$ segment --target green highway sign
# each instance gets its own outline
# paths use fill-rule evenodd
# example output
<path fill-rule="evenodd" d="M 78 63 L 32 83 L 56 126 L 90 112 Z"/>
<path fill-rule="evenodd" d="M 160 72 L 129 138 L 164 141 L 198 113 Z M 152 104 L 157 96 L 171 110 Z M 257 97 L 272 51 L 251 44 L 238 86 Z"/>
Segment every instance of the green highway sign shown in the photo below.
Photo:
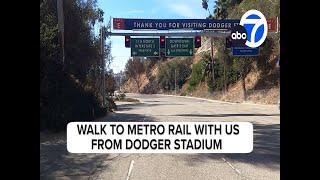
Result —
<path fill-rule="evenodd" d="M 160 49 L 159 42 L 160 44 L 159 38 L 131 38 L 131 56 L 134 57 L 138 56 L 139 57 L 159 57 L 160 55 Z"/>
<path fill-rule="evenodd" d="M 194 52 L 194 38 L 167 38 L 165 42 L 166 42 L 166 46 L 165 53 L 167 57 L 184 56 L 193 56 Z"/>

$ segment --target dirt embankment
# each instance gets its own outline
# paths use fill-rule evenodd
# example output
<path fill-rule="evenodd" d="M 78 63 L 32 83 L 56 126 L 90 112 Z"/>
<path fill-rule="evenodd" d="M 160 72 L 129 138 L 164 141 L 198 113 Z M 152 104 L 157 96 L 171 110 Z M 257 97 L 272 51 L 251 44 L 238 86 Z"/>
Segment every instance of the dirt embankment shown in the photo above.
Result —
<path fill-rule="evenodd" d="M 269 62 L 274 67 L 272 71 L 267 74 L 264 74 L 256 68 L 253 68 L 251 72 L 246 76 L 245 81 L 247 93 L 247 102 L 259 103 L 264 104 L 277 104 L 280 97 L 280 89 L 279 70 L 275 66 L 276 62 L 274 57 L 272 55 Z M 208 92 L 208 86 L 204 83 L 200 83 L 198 87 L 192 92 L 187 91 L 189 83 L 189 78 L 186 82 L 181 89 L 177 91 L 177 95 L 185 95 L 206 98 L 210 99 L 221 100 L 231 102 L 242 102 L 244 101 L 242 84 L 241 79 L 234 84 L 228 87 L 226 91 L 222 92 L 216 92 L 212 93 Z M 157 93 L 163 93 L 174 94 L 174 92 L 163 92 L 158 86 L 156 80 L 158 69 L 159 64 L 154 65 L 151 70 L 148 77 L 144 72 L 140 78 L 141 84 L 140 91 L 138 91 L 137 84 L 132 78 L 128 80 L 123 87 L 124 92 Z M 210 39 L 203 39 L 202 46 L 197 49 L 193 58 L 193 64 L 199 62 L 203 53 L 210 51 Z M 214 55 L 217 51 L 214 47 Z M 168 60 L 175 60 L 173 58 Z"/>
<path fill-rule="evenodd" d="M 130 92 L 135 93 L 142 92 L 142 91 L 147 84 L 149 84 L 149 79 L 146 75 L 146 73 L 143 73 L 140 78 L 139 81 L 141 83 L 140 90 L 138 90 L 138 86 L 136 80 L 135 80 L 131 78 L 122 86 L 122 90 L 125 92 Z"/>

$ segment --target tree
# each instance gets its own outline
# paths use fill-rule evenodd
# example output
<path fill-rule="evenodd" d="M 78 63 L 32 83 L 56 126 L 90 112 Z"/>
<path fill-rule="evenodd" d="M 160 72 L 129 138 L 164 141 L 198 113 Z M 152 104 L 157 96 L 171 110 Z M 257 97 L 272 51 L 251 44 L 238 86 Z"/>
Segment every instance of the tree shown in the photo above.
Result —
<path fill-rule="evenodd" d="M 222 86 L 225 91 L 227 91 L 229 85 L 241 80 L 244 94 L 243 95 L 246 100 L 246 88 L 245 78 L 252 68 L 259 71 L 263 79 L 256 84 L 254 88 L 261 87 L 265 88 L 267 83 L 269 86 L 276 84 L 278 75 L 273 72 L 274 59 L 279 55 L 279 34 L 273 34 L 267 38 L 264 44 L 260 49 L 260 54 L 258 57 L 234 58 L 230 56 L 230 49 L 225 48 L 225 39 L 217 38 L 211 38 L 211 43 L 212 45 L 214 40 L 214 49 L 216 49 L 216 53 L 215 57 L 211 56 L 211 63 L 208 55 L 202 59 L 205 60 L 205 74 L 207 77 L 211 74 L 213 83 L 209 82 L 209 88 L 213 87 L 214 90 L 220 90 Z M 271 1 L 273 2 L 265 1 L 253 1 L 231 0 L 215 0 L 212 13 L 206 19 L 224 19 L 228 18 L 233 19 L 237 19 L 241 17 L 243 13 L 255 7 L 267 17 L 279 17 L 279 7 L 280 5 L 279 0 Z M 202 8 L 209 11 L 210 7 L 208 5 L 209 0 L 202 0 Z M 266 81 L 270 82 L 265 83 Z"/>
<path fill-rule="evenodd" d="M 106 88 L 106 92 L 108 96 L 112 96 L 113 95 L 115 90 L 116 90 L 116 82 L 114 74 L 112 70 L 108 71 L 110 72 L 106 72 L 105 79 Z"/>
<path fill-rule="evenodd" d="M 215 46 L 217 50 L 216 58 L 220 61 L 220 63 L 223 67 L 223 87 L 224 92 L 228 91 L 228 84 L 229 84 L 231 80 L 229 78 L 228 74 L 230 74 L 230 67 L 232 63 L 231 58 L 229 54 L 230 54 L 230 50 L 226 48 L 225 43 L 225 39 L 216 39 L 215 44 Z"/>
<path fill-rule="evenodd" d="M 236 70 L 240 73 L 240 77 L 242 82 L 243 98 L 245 102 L 247 98 L 246 90 L 246 86 L 245 79 L 247 75 L 250 71 L 252 68 L 252 63 L 254 59 L 255 58 L 249 57 L 238 57 L 233 59 L 233 65 Z"/>
<path fill-rule="evenodd" d="M 223 19 L 227 18 L 228 14 L 227 11 L 228 9 L 232 4 L 230 0 L 219 0 L 215 1 L 214 11 L 213 12 L 214 14 L 212 15 L 209 10 L 208 7 L 208 0 L 202 0 L 202 7 L 209 12 L 209 16 L 206 18 L 213 19 L 211 18 L 219 19 Z M 213 44 L 214 40 L 217 41 L 219 40 L 212 38 L 214 37 L 210 37 L 211 53 L 211 69 L 210 67 L 212 78 L 212 86 L 214 86 L 216 80 L 215 75 L 216 73 L 214 72 L 215 68 L 215 63 L 216 63 L 213 56 Z M 224 77 L 226 77 L 225 75 L 226 71 L 226 62 L 224 62 Z M 225 84 L 225 88 L 223 89 L 226 89 L 226 81 Z M 225 59 L 222 60 L 225 61 Z M 223 78 L 225 79 L 227 78 Z"/>
<path fill-rule="evenodd" d="M 203 79 L 203 75 L 204 71 L 203 70 L 204 66 L 203 61 L 199 61 L 198 63 L 192 65 L 192 70 L 190 79 L 189 83 L 188 90 L 191 91 L 195 90 L 196 88 L 200 83 Z"/>
<path fill-rule="evenodd" d="M 218 0 L 215 2 L 214 11 L 213 11 L 215 19 L 223 19 L 227 18 L 228 14 L 228 12 L 227 11 L 230 6 L 231 5 L 230 0 Z"/>
<path fill-rule="evenodd" d="M 175 86 L 176 85 L 177 85 L 177 89 L 180 89 L 186 81 L 186 79 L 190 76 L 191 72 L 191 68 L 190 67 L 192 60 L 191 58 L 175 58 L 174 60 L 168 61 L 164 63 L 159 66 L 159 70 L 157 76 L 157 83 L 158 81 L 160 87 L 166 90 L 174 90 Z"/>
<path fill-rule="evenodd" d="M 134 58 L 129 59 L 125 67 L 125 73 L 128 78 L 132 78 L 135 82 L 137 85 L 138 91 L 140 94 L 140 89 L 142 85 L 142 80 L 141 82 L 142 74 L 143 74 L 145 70 L 144 65 L 141 61 L 141 58 L 136 57 L 132 57 Z"/>
<path fill-rule="evenodd" d="M 208 11 L 210 17 L 211 14 L 210 11 L 208 7 L 208 4 L 209 0 L 202 0 L 202 7 L 206 10 Z"/>
<path fill-rule="evenodd" d="M 213 14 L 214 14 L 214 18 L 217 19 L 226 19 L 228 16 L 228 9 L 235 6 L 235 5 L 239 4 L 242 0 L 216 0 L 215 3 Z"/>
<path fill-rule="evenodd" d="M 58 130 L 65 129 L 65 125 L 71 121 L 85 121 L 92 120 L 106 113 L 106 109 L 101 106 L 101 102 L 97 93 L 99 89 L 97 82 L 101 80 L 100 76 L 101 70 L 100 39 L 96 37 L 93 30 L 96 23 L 103 21 L 103 11 L 97 7 L 97 1 L 73 0 L 63 1 L 65 33 L 65 61 L 62 65 L 61 54 L 61 46 L 59 39 L 57 25 L 57 4 L 56 0 L 42 0 L 40 3 L 40 117 L 41 129 Z M 110 51 L 106 51 L 107 55 L 110 56 Z"/>

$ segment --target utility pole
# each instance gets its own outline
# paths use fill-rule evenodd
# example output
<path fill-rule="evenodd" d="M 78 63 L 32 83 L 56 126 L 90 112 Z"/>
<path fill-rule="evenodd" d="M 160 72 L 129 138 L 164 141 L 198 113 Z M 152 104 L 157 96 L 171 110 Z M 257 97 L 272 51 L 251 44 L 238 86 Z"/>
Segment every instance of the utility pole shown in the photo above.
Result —
<path fill-rule="evenodd" d="M 122 72 L 120 72 L 119 75 L 120 75 L 119 82 L 119 92 L 121 92 L 121 82 L 122 76 Z"/>
<path fill-rule="evenodd" d="M 176 68 L 175 70 L 175 96 L 176 94 Z"/>
<path fill-rule="evenodd" d="M 101 58 L 102 72 L 102 76 L 101 80 L 102 79 L 101 83 L 102 87 L 102 104 L 104 108 L 106 104 L 105 102 L 106 98 L 105 91 L 106 93 L 105 84 L 105 69 L 104 52 L 104 37 L 103 26 L 101 26 L 100 31 L 101 47 Z"/>
<path fill-rule="evenodd" d="M 214 65 L 213 50 L 213 37 L 210 37 L 210 43 L 211 49 L 211 53 L 212 67 L 212 86 L 213 88 L 215 83 L 214 70 Z"/>

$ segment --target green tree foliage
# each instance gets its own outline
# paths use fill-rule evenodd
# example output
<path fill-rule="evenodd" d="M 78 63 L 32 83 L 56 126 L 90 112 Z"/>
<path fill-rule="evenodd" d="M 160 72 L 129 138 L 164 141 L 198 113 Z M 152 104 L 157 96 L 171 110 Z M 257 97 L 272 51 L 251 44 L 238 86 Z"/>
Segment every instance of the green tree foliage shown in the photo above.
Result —
<path fill-rule="evenodd" d="M 264 82 L 262 87 L 266 87 L 265 84 L 270 84 L 274 85 L 278 84 L 279 78 L 279 74 L 273 74 L 274 61 L 272 59 L 278 58 L 280 53 L 279 49 L 280 34 L 269 34 L 264 44 L 260 48 L 260 55 L 257 57 L 230 57 L 231 49 L 225 49 L 225 39 L 217 38 L 213 38 L 214 47 L 217 51 L 214 61 L 215 61 L 213 71 L 212 68 L 211 56 L 208 54 L 202 57 L 202 61 L 205 63 L 204 75 L 210 90 L 228 90 L 228 86 L 240 80 L 242 81 L 242 86 L 244 90 L 244 98 L 246 98 L 246 85 L 244 80 L 249 72 L 254 68 L 262 73 L 263 81 L 270 81 L 275 83 L 266 83 Z M 240 19 L 245 12 L 251 9 L 256 9 L 263 13 L 266 18 L 274 18 L 279 17 L 279 10 L 280 5 L 279 0 L 270 1 L 250 0 L 216 0 L 213 9 L 213 15 L 209 14 L 208 18 L 223 19 Z M 204 9 L 209 10 L 208 3 L 210 1 L 202 0 L 202 6 Z M 215 81 L 210 80 L 210 76 L 212 79 L 212 70 L 214 73 Z"/>
<path fill-rule="evenodd" d="M 235 6 L 231 9 L 228 10 L 228 18 L 234 19 L 232 18 L 240 19 L 243 14 L 247 11 L 253 9 L 255 9 L 261 12 L 267 18 L 272 18 L 279 17 L 280 15 L 280 0 L 263 0 L 265 1 L 257 0 L 243 0 L 243 1 L 236 6 Z"/>
<path fill-rule="evenodd" d="M 152 70 L 153 68 L 157 63 L 158 61 L 159 63 L 159 58 L 157 57 L 148 57 L 143 61 L 146 72 L 147 77 L 150 78 L 151 78 L 152 74 Z"/>
<path fill-rule="evenodd" d="M 107 96 L 112 96 L 114 92 L 116 89 L 116 82 L 113 71 L 111 69 L 108 73 L 107 71 L 105 77 L 106 90 Z"/>
<path fill-rule="evenodd" d="M 202 8 L 208 11 L 210 18 L 212 16 L 210 11 L 208 7 L 208 4 L 209 0 L 202 0 Z"/>
<path fill-rule="evenodd" d="M 65 129 L 67 123 L 71 121 L 88 121 L 105 114 L 106 110 L 101 106 L 101 102 L 98 97 L 99 87 L 98 83 L 101 73 L 100 39 L 94 36 L 93 29 L 95 24 L 102 21 L 103 12 L 96 6 L 96 1 L 74 0 L 63 1 L 65 33 L 65 63 L 62 65 L 62 57 L 60 39 L 57 26 L 57 0 L 42 0 L 40 3 L 40 117 L 40 129 L 59 130 Z M 105 53 L 110 61 L 110 49 L 107 44 Z"/>
<path fill-rule="evenodd" d="M 190 65 L 192 61 L 191 62 L 191 58 L 175 58 L 174 60 L 168 61 L 159 66 L 159 71 L 156 79 L 160 87 L 161 88 L 168 91 L 170 90 L 174 90 L 175 88 L 175 77 L 176 79 L 177 90 L 182 88 L 183 84 L 185 83 L 187 79 L 190 75 L 191 71 Z"/>
<path fill-rule="evenodd" d="M 201 81 L 205 81 L 207 84 L 209 88 L 208 90 L 211 92 L 214 90 L 220 89 L 221 83 L 223 83 L 223 81 L 221 81 L 221 74 L 220 74 L 222 70 L 221 67 L 221 63 L 219 63 L 217 59 L 214 59 L 215 64 L 213 65 L 214 69 L 215 83 L 213 83 L 212 78 L 212 60 L 209 52 L 202 54 L 202 58 L 200 62 L 201 63 Z M 189 89 L 191 90 L 195 88 L 193 87 Z M 196 84 L 200 83 L 196 81 L 197 82 Z M 197 77 L 197 73 L 195 75 Z M 200 71 L 198 72 L 199 74 L 200 72 Z M 199 79 L 197 78 L 195 78 L 195 79 Z M 190 84 L 191 85 L 192 87 L 192 84 Z M 191 83 L 191 81 L 189 82 Z"/>
<path fill-rule="evenodd" d="M 214 12 L 213 10 L 214 15 L 214 18 L 217 19 L 223 19 L 227 18 L 228 14 L 227 10 L 231 5 L 231 1 L 229 0 L 219 0 L 215 1 Z"/>
<path fill-rule="evenodd" d="M 189 91 L 192 91 L 196 89 L 196 88 L 202 80 L 203 78 L 203 71 L 204 65 L 203 61 L 199 61 L 198 63 L 194 64 L 193 63 L 191 76 L 188 88 Z"/>
<path fill-rule="evenodd" d="M 206 10 L 208 10 L 208 4 L 209 0 L 202 0 L 202 7 Z"/>
<path fill-rule="evenodd" d="M 226 91 L 227 89 L 227 83 L 228 79 L 226 74 L 228 73 L 227 68 L 227 63 L 228 55 L 223 57 L 222 58 L 219 63 L 212 64 L 212 60 L 207 62 L 206 66 L 207 66 L 205 71 L 206 71 L 205 75 L 207 76 L 211 73 L 211 82 L 208 78 L 207 81 L 209 87 L 209 90 L 212 91 L 218 86 L 220 82 L 215 82 L 217 81 L 216 76 L 221 76 L 215 72 L 214 72 L 217 68 L 219 69 L 220 67 L 215 67 L 216 64 L 219 65 L 223 64 L 223 86 Z M 210 15 L 206 18 L 209 19 L 226 19 L 228 16 L 228 9 L 240 2 L 233 0 L 219 0 L 215 1 L 215 4 L 213 8 L 213 14 L 211 14 L 209 10 L 208 5 L 209 0 L 203 0 L 202 3 L 202 7 L 207 10 L 208 10 L 209 14 Z M 211 45 L 216 44 L 216 46 L 220 51 L 221 52 L 226 53 L 225 49 L 221 49 L 221 45 L 225 45 L 221 43 L 221 39 L 217 38 L 210 37 Z M 208 58 L 203 58 L 205 59 L 209 59 L 210 55 L 209 54 Z M 215 63 L 218 60 L 214 60 Z M 219 43 L 214 43 L 214 42 L 218 42 Z M 211 68 L 208 67 L 211 66 Z"/>
<path fill-rule="evenodd" d="M 143 74 L 145 71 L 145 67 L 142 59 L 138 57 L 135 57 L 128 60 L 126 65 L 125 68 L 125 74 L 127 78 L 127 79 L 132 78 L 135 82 L 137 84 L 138 92 L 140 92 L 142 83 L 141 79 Z"/>
<path fill-rule="evenodd" d="M 253 63 L 256 59 L 257 58 L 251 57 L 236 57 L 234 58 L 233 59 L 233 68 L 237 70 L 239 72 L 242 83 L 243 95 L 244 100 L 246 100 L 246 93 L 247 89 L 246 88 L 245 79 L 248 73 L 251 71 Z"/>
<path fill-rule="evenodd" d="M 224 19 L 228 17 L 228 9 L 235 6 L 235 5 L 239 4 L 242 0 L 216 0 L 213 9 L 213 16 L 210 12 L 210 8 L 208 6 L 209 0 L 202 0 L 202 7 L 209 12 L 209 14 L 208 18 L 211 19 L 213 18 L 218 19 Z"/>

